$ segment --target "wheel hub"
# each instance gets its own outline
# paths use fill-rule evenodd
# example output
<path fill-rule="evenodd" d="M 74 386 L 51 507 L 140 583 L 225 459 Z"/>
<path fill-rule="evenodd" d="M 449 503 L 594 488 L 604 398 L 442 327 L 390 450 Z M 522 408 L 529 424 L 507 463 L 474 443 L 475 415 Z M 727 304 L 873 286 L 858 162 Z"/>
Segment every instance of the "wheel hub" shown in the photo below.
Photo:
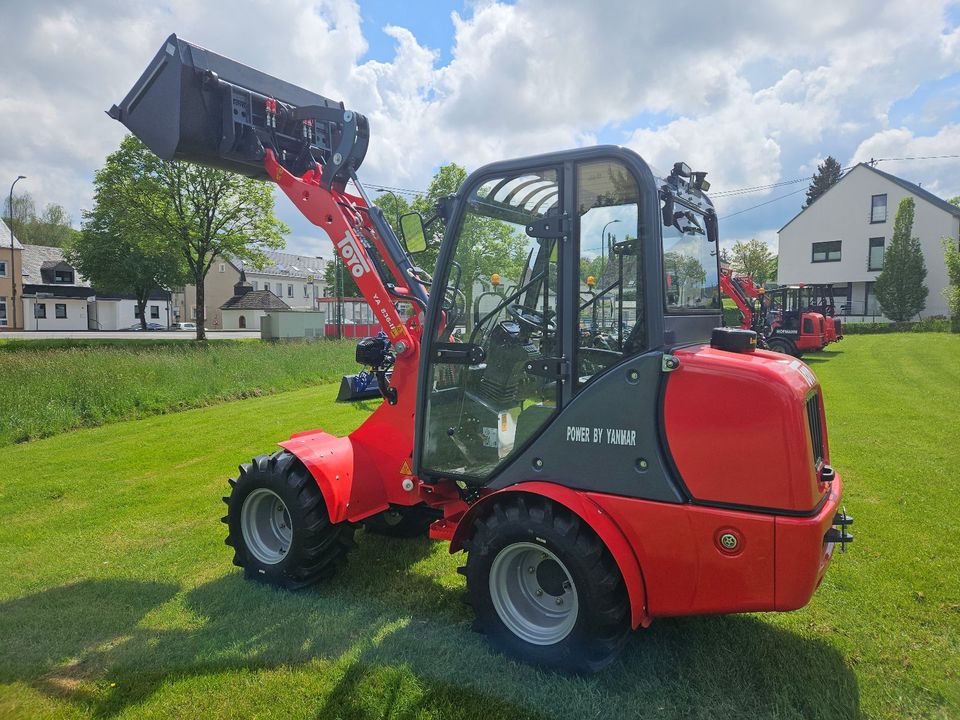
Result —
<path fill-rule="evenodd" d="M 258 488 L 245 497 L 241 512 L 241 529 L 245 545 L 250 553 L 263 564 L 273 565 L 282 561 L 289 550 L 293 539 L 293 530 L 288 509 L 280 497 L 270 489 Z"/>
<path fill-rule="evenodd" d="M 559 558 L 544 547 L 532 543 L 523 542 L 512 544 L 502 549 L 492 563 L 489 578 L 490 595 L 494 606 L 501 620 L 514 635 L 534 645 L 551 645 L 560 642 L 572 631 L 578 616 L 578 596 L 571 575 Z"/>

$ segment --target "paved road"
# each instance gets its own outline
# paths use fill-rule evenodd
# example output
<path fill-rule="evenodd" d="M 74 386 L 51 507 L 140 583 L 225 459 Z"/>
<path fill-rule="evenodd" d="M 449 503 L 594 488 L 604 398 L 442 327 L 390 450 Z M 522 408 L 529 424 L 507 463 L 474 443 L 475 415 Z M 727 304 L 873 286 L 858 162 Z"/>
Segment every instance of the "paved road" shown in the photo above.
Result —
<path fill-rule="evenodd" d="M 24 332 L 20 331 L 14 332 L 0 332 L 0 340 L 7 339 L 30 340 L 53 339 L 86 339 L 101 340 L 106 339 L 133 340 L 156 339 L 192 339 L 196 334 L 192 331 L 94 331 Z M 215 331 L 207 330 L 207 339 L 234 339 L 257 338 L 261 337 L 259 331 Z"/>

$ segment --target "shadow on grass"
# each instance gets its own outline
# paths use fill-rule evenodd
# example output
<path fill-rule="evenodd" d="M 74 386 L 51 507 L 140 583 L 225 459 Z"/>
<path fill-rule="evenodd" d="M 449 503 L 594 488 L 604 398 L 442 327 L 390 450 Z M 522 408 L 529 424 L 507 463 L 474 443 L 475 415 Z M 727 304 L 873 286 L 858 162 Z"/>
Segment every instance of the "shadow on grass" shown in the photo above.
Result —
<path fill-rule="evenodd" d="M 839 718 L 860 716 L 857 682 L 841 656 L 825 641 L 806 639 L 749 615 L 663 620 L 636 634 L 620 661 L 597 677 L 569 678 L 514 662 L 489 650 L 482 637 L 469 631 L 470 614 L 459 605 L 460 590 L 452 590 L 409 568 L 432 552 L 426 540 L 401 541 L 361 536 L 360 546 L 336 581 L 302 593 L 288 593 L 257 585 L 235 572 L 182 593 L 170 584 L 91 579 L 0 604 L 0 637 L 15 639 L 0 646 L 0 683 L 21 682 L 97 717 L 109 717 L 148 702 L 182 681 L 209 676 L 212 684 L 225 673 L 310 666 L 325 689 L 314 694 L 316 708 L 305 708 L 318 718 L 412 718 L 426 715 L 447 718 L 657 717 L 724 716 Z M 247 699 L 224 689 L 232 713 L 243 712 Z"/>
<path fill-rule="evenodd" d="M 805 353 L 802 358 L 803 362 L 809 365 L 826 362 L 834 358 L 843 354 L 842 350 L 838 349 L 830 349 Z"/>

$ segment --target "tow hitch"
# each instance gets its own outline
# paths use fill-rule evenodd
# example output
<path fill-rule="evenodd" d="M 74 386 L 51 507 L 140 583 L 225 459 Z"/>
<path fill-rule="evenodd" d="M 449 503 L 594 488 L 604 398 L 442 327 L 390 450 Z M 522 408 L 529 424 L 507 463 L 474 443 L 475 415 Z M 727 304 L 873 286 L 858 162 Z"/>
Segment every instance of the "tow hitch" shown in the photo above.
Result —
<path fill-rule="evenodd" d="M 839 543 L 843 554 L 846 550 L 846 544 L 853 542 L 854 536 L 846 532 L 846 528 L 853 524 L 853 518 L 846 514 L 845 506 L 841 511 L 836 514 L 833 520 L 833 526 L 824 534 L 824 543 Z"/>

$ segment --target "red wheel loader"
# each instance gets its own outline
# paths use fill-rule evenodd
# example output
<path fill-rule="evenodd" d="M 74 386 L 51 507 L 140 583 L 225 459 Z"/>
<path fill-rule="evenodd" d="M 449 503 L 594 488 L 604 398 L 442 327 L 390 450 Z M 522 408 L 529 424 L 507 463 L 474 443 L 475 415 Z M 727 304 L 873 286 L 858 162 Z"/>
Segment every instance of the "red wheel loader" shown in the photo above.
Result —
<path fill-rule="evenodd" d="M 820 350 L 831 341 L 827 329 L 828 319 L 817 309 L 808 309 L 802 298 L 802 288 L 792 287 L 783 287 L 768 291 L 757 287 L 750 276 L 735 276 L 729 268 L 721 267 L 720 272 L 720 290 L 733 300 L 740 312 L 742 328 L 757 332 L 759 347 L 801 358 L 803 353 Z"/>
<path fill-rule="evenodd" d="M 584 673 L 611 664 L 633 630 L 666 616 L 798 609 L 810 600 L 838 547 L 848 542 L 850 518 L 841 510 L 841 479 L 831 464 L 821 390 L 815 377 L 802 363 L 754 348 L 755 335 L 721 325 L 716 218 L 702 175 L 679 162 L 667 178 L 657 178 L 639 155 L 621 147 L 591 147 L 493 163 L 472 173 L 458 192 L 437 207 L 447 224 L 433 277 L 413 262 L 429 235 L 417 214 L 401 218 L 402 244 L 356 177 L 370 140 L 367 118 L 330 100 L 170 36 L 122 103 L 108 111 L 163 158 L 212 165 L 274 182 L 309 220 L 325 231 L 377 317 L 391 345 L 372 339 L 357 346 L 358 362 L 376 370 L 383 403 L 357 430 L 343 438 L 315 429 L 294 434 L 274 452 L 242 465 L 230 485 L 225 521 L 236 564 L 253 580 L 293 589 L 328 579 L 344 562 L 356 525 L 372 519 L 380 532 L 429 535 L 466 554 L 465 583 L 479 626 L 498 649 L 533 663 Z M 612 301 L 620 329 L 603 348 L 582 342 L 579 266 L 593 236 L 614 216 L 622 222 L 616 273 L 597 294 Z M 493 267 L 508 290 L 476 318 L 471 300 Z M 718 410 L 733 402 L 752 408 L 735 419 Z M 741 452 L 744 435 L 755 439 L 750 457 Z M 414 310 L 404 322 L 396 307 L 404 303 Z"/>

